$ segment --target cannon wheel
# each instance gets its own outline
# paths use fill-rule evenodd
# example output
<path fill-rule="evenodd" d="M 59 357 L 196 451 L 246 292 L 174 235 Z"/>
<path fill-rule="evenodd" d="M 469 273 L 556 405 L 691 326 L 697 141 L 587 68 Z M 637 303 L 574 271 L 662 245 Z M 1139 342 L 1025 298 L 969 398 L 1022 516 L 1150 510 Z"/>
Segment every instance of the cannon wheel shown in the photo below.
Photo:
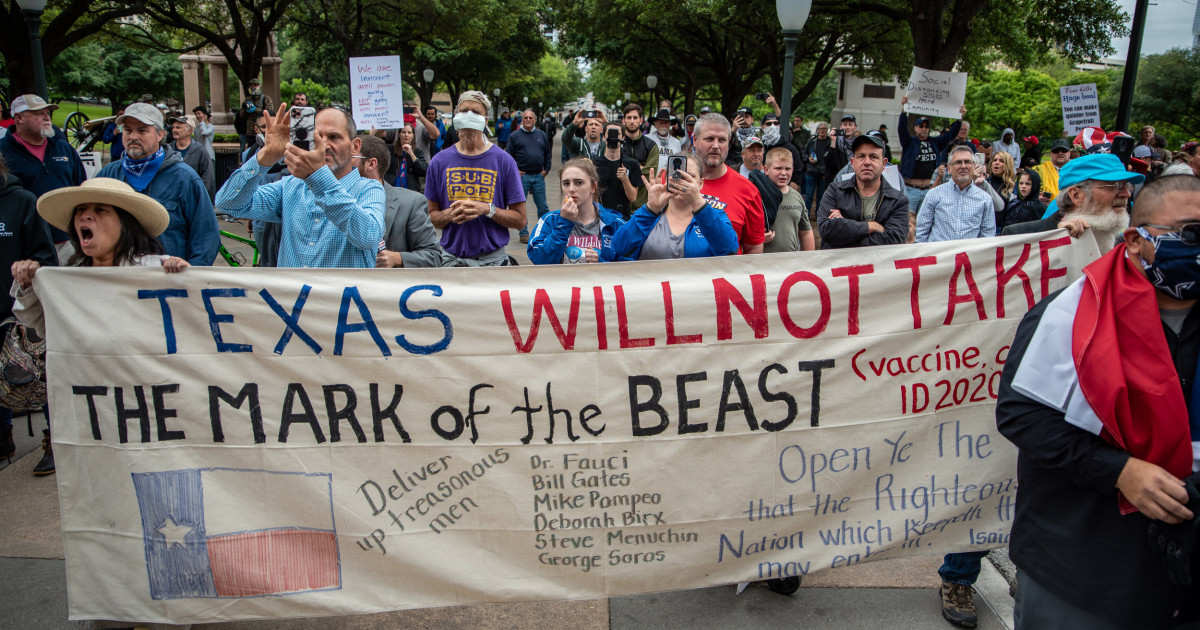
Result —
<path fill-rule="evenodd" d="M 85 124 L 89 119 L 86 114 L 78 111 L 69 114 L 64 123 L 64 131 L 67 135 L 72 146 L 78 150 L 89 134 Z"/>

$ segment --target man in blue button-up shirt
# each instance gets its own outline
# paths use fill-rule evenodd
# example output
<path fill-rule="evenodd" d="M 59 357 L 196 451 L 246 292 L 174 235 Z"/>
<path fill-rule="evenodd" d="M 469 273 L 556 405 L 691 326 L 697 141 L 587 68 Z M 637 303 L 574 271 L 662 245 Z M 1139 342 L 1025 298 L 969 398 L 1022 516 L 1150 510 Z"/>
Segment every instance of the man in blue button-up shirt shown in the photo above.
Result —
<path fill-rule="evenodd" d="M 346 112 L 333 108 L 323 109 L 315 119 L 316 131 L 312 151 L 291 145 L 286 106 L 281 106 L 276 117 L 267 116 L 264 147 L 232 175 L 217 194 L 216 205 L 231 214 L 259 221 L 283 223 L 283 230 L 278 267 L 374 268 L 384 230 L 385 193 L 379 181 L 361 177 L 350 161 L 362 148 L 352 117 Z M 259 176 L 282 157 L 292 175 L 272 184 L 259 186 Z"/>
<path fill-rule="evenodd" d="M 935 242 L 982 237 L 996 236 L 995 209 L 991 196 L 975 184 L 975 165 L 972 148 L 960 145 L 953 148 L 948 159 L 948 170 L 953 180 L 929 190 L 917 218 L 916 242 Z M 983 181 L 984 186 L 990 185 Z"/>

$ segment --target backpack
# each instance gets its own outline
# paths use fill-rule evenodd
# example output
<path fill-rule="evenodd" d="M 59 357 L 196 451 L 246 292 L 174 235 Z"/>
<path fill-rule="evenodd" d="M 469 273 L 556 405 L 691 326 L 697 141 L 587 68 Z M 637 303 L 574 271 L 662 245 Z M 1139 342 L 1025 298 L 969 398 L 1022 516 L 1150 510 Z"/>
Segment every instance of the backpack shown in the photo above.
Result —
<path fill-rule="evenodd" d="M 11 316 L 0 323 L 0 404 L 16 412 L 43 408 L 47 401 L 47 392 L 45 362 L 46 358 L 46 341 L 37 337 L 35 332 L 19 323 L 16 318 Z"/>

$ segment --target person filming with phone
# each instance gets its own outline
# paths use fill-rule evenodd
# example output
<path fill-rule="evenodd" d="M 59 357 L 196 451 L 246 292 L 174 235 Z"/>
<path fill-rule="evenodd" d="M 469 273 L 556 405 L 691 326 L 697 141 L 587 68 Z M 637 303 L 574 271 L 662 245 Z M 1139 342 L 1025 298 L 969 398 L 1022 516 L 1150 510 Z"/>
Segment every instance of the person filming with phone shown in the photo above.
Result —
<path fill-rule="evenodd" d="M 338 108 L 327 108 L 316 114 L 310 149 L 301 148 L 293 142 L 286 105 L 281 105 L 276 114 L 266 116 L 263 148 L 232 174 L 217 194 L 217 206 L 235 216 L 283 224 L 278 267 L 374 268 L 384 230 L 385 193 L 379 181 L 362 177 L 353 164 L 354 156 L 360 155 L 361 145 L 352 115 Z M 271 168 L 282 157 L 291 175 L 276 182 L 260 185 L 260 176 Z"/>
<path fill-rule="evenodd" d="M 627 221 L 630 217 L 634 203 L 645 186 L 640 164 L 635 158 L 622 153 L 623 125 L 612 121 L 604 129 L 602 139 L 604 149 L 599 156 L 592 158 L 597 170 L 601 192 L 600 197 L 601 205 L 620 215 Z"/>

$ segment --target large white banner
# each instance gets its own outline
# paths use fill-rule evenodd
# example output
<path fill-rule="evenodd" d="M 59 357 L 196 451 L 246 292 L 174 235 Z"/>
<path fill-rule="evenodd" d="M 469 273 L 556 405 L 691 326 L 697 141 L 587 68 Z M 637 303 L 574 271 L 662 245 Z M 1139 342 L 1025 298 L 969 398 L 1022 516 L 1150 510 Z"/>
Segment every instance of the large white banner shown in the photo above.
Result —
<path fill-rule="evenodd" d="M 1015 491 L 1015 449 L 994 430 L 993 407 L 1009 342 L 1021 315 L 1099 255 L 1094 242 L 1055 234 L 827 252 L 540 268 L 322 271 L 191 268 L 177 275 L 154 269 L 42 269 L 34 281 L 47 311 L 51 401 L 72 618 L 186 622 L 345 614 L 490 601 L 590 598 L 793 576 L 889 557 L 986 549 L 1007 543 Z"/>

